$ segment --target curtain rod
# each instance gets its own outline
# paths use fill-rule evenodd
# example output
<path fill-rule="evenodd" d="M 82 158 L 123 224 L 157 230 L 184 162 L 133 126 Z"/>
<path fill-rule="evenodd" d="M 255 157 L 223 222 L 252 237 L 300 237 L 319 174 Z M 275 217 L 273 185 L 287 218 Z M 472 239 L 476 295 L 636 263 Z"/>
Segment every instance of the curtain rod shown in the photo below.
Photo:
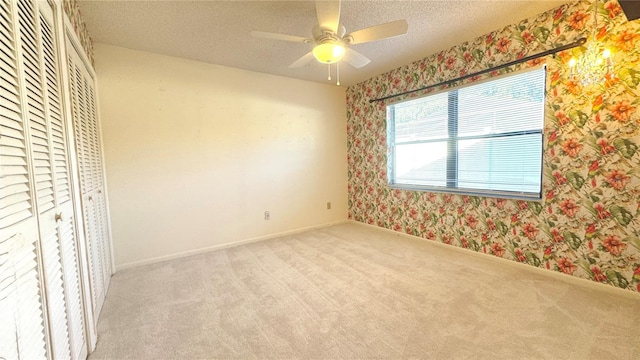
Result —
<path fill-rule="evenodd" d="M 436 84 L 388 96 L 369 100 L 370 103 L 386 100 L 405 95 L 425 90 L 444 85 L 449 85 L 455 82 L 463 80 L 472 77 L 480 75 L 514 65 L 545 56 L 557 53 L 558 52 L 571 49 L 578 46 L 584 45 L 587 39 L 583 37 L 574 42 L 545 51 L 537 54 L 532 55 L 484 70 L 470 74 L 465 75 L 461 77 Z"/>

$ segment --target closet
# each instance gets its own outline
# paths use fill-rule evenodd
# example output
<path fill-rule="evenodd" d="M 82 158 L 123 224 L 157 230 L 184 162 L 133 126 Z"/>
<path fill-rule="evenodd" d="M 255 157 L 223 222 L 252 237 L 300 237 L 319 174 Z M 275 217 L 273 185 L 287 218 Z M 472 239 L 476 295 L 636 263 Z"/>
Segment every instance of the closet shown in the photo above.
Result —
<path fill-rule="evenodd" d="M 84 359 L 96 343 L 95 328 L 112 272 L 110 239 L 99 125 L 97 117 L 95 83 L 87 57 L 78 54 L 77 37 L 66 29 L 71 29 L 69 22 L 64 20 L 59 2 L 19 0 L 0 0 L 0 359 Z"/>

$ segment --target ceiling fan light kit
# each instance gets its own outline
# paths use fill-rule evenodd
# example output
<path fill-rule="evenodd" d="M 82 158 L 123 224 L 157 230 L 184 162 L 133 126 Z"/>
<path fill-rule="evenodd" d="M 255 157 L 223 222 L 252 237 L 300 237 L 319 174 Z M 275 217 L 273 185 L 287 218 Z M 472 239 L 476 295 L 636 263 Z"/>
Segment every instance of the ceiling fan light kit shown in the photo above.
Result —
<path fill-rule="evenodd" d="M 316 12 L 318 23 L 312 30 L 313 39 L 296 36 L 256 31 L 250 33 L 256 37 L 295 42 L 315 44 L 312 50 L 293 63 L 288 67 L 297 68 L 306 65 L 314 58 L 319 62 L 326 65 L 336 63 L 336 71 L 338 71 L 338 62 L 342 60 L 355 68 L 361 68 L 371 61 L 365 56 L 348 47 L 351 45 L 380 40 L 406 34 L 408 27 L 406 20 L 398 20 L 370 27 L 346 34 L 346 28 L 340 24 L 340 1 L 328 1 L 318 0 L 316 4 Z"/>
<path fill-rule="evenodd" d="M 326 64 L 331 64 L 341 60 L 345 53 L 345 49 L 342 45 L 335 42 L 326 42 L 313 47 L 313 53 L 314 57 L 320 62 Z"/>

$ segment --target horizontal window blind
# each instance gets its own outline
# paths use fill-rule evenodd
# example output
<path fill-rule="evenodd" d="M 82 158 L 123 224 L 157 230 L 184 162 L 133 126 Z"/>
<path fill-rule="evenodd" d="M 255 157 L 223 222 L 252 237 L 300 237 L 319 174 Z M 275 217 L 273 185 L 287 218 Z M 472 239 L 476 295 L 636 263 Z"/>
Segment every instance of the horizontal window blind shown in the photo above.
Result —
<path fill-rule="evenodd" d="M 540 198 L 542 173 L 542 152 L 546 71 L 543 67 L 493 78 L 480 82 L 416 99 L 389 105 L 387 109 L 389 151 L 389 185 L 422 190 L 530 198 Z"/>

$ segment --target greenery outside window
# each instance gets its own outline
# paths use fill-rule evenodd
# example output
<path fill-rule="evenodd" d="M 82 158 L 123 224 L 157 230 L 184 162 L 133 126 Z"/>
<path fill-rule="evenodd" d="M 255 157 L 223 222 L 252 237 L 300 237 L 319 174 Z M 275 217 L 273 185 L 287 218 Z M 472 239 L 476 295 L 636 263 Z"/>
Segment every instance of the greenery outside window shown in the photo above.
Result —
<path fill-rule="evenodd" d="M 528 199 L 540 199 L 542 190 L 542 155 L 546 70 L 542 67 L 497 77 L 418 98 L 387 105 L 387 124 L 389 153 L 388 160 L 388 182 L 391 187 L 418 190 Z"/>

